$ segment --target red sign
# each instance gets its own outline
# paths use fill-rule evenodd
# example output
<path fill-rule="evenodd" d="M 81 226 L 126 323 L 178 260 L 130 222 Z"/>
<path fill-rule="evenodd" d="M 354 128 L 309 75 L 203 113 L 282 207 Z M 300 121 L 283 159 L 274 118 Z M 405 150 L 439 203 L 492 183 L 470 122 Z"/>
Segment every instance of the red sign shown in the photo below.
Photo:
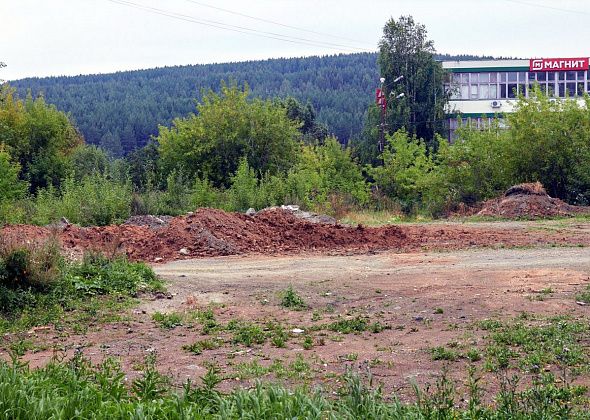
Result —
<path fill-rule="evenodd" d="M 530 71 L 533 72 L 560 71 L 579 71 L 588 70 L 589 66 L 589 60 L 588 56 L 583 58 L 560 58 L 538 59 L 530 59 Z"/>
<path fill-rule="evenodd" d="M 376 103 L 383 109 L 387 108 L 386 107 L 386 100 L 385 93 L 379 88 L 377 88 L 376 91 Z"/>

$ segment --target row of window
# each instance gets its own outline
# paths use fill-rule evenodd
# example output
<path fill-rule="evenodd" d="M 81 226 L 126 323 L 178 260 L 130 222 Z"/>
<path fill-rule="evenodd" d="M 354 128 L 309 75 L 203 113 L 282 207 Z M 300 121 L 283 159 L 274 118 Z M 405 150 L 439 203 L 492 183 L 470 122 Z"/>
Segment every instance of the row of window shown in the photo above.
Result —
<path fill-rule="evenodd" d="M 451 100 L 504 99 L 516 98 L 520 94 L 527 96 L 529 91 L 533 88 L 534 84 L 538 84 L 543 93 L 550 96 L 563 98 L 568 97 L 582 96 L 585 92 L 590 92 L 590 72 L 582 71 L 570 71 L 566 72 L 502 72 L 466 73 L 454 73 L 446 85 L 447 89 L 451 91 Z"/>
<path fill-rule="evenodd" d="M 498 119 L 486 117 L 471 117 L 467 118 L 450 118 L 445 121 L 445 128 L 448 134 L 448 140 L 452 143 L 455 141 L 458 127 L 470 127 L 474 129 L 483 130 L 489 129 L 496 124 L 498 128 L 506 128 L 506 124 L 504 118 L 498 118 Z"/>
<path fill-rule="evenodd" d="M 472 128 L 483 129 L 489 128 L 495 120 L 494 118 L 484 117 L 471 117 L 467 118 L 450 118 L 445 121 L 446 128 L 450 130 L 455 130 L 463 126 L 468 126 Z M 505 125 L 504 120 L 500 118 L 497 120 L 499 127 L 503 128 Z"/>

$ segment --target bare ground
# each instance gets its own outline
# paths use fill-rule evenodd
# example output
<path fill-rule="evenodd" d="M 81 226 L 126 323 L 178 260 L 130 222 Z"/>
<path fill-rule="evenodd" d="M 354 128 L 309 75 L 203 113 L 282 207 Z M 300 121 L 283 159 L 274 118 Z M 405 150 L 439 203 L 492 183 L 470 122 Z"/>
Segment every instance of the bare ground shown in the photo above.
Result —
<path fill-rule="evenodd" d="M 432 360 L 430 348 L 452 344 L 465 349 L 481 345 L 485 333 L 473 326 L 481 319 L 509 319 L 523 312 L 541 315 L 567 314 L 587 321 L 590 307 L 577 305 L 574 296 L 590 282 L 590 248 L 575 244 L 588 242 L 589 224 L 576 221 L 538 222 L 429 225 L 425 229 L 438 251 L 384 252 L 359 255 L 319 255 L 312 253 L 283 256 L 235 256 L 176 261 L 153 266 L 157 273 L 167 280 L 172 299 L 145 300 L 129 313 L 129 321 L 92 326 L 86 334 L 65 334 L 50 330 L 33 332 L 30 338 L 48 345 L 49 349 L 27 354 L 25 358 L 34 366 L 45 364 L 60 348 L 71 354 L 77 347 L 97 362 L 106 356 L 118 356 L 130 378 L 139 375 L 145 355 L 153 350 L 158 354 L 158 367 L 180 382 L 202 376 L 211 362 L 217 363 L 226 377 L 221 387 L 251 386 L 256 375 L 263 380 L 276 380 L 275 372 L 248 373 L 246 364 L 254 361 L 266 367 L 279 358 L 287 366 L 301 355 L 310 368 L 278 379 L 291 383 L 321 384 L 327 388 L 336 387 L 347 367 L 364 370 L 369 365 L 373 375 L 389 391 L 396 391 L 403 397 L 411 395 L 411 382 L 430 383 L 446 365 L 450 370 L 450 377 L 463 380 L 468 362 L 464 360 L 450 363 Z M 226 332 L 216 334 L 225 341 L 221 347 L 195 355 L 181 348 L 203 338 L 200 325 L 191 323 L 168 330 L 158 327 L 152 319 L 153 312 L 185 313 L 210 307 L 220 323 L 240 318 L 264 326 L 270 320 L 281 323 L 289 330 L 299 328 L 309 332 L 315 326 L 361 315 L 391 327 L 378 333 L 342 334 L 324 329 L 313 330 L 313 348 L 303 349 L 304 334 L 291 334 L 285 348 L 273 347 L 270 342 L 250 347 L 232 344 Z M 484 231 L 489 238 L 499 237 L 496 249 L 480 248 L 458 250 L 454 241 L 445 250 L 444 241 L 436 239 L 436 229 L 471 232 Z M 279 293 L 291 284 L 310 307 L 300 312 L 280 307 Z M 498 249 L 509 236 L 510 231 L 516 232 L 513 238 L 535 237 L 534 241 L 524 241 L 525 248 Z M 535 299 L 543 290 L 552 290 L 543 300 Z M 468 240 L 461 247 L 472 248 Z M 550 246 L 556 243 L 570 246 Z"/>

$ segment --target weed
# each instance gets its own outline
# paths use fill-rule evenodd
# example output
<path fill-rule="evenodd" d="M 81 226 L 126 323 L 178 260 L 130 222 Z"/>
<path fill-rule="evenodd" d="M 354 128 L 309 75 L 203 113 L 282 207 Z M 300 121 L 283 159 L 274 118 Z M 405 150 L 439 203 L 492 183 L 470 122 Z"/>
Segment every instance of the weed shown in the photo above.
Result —
<path fill-rule="evenodd" d="M 358 316 L 352 319 L 343 319 L 334 322 L 326 326 L 328 330 L 341 333 L 342 334 L 359 333 L 367 330 L 369 325 L 368 321 L 364 318 Z"/>
<path fill-rule="evenodd" d="M 306 350 L 310 350 L 313 346 L 313 339 L 310 335 L 306 336 L 303 342 L 303 348 Z"/>
<path fill-rule="evenodd" d="M 308 308 L 301 296 L 299 296 L 292 286 L 288 286 L 290 287 L 282 292 L 281 293 L 281 306 L 291 309 L 296 310 L 302 310 Z"/>
<path fill-rule="evenodd" d="M 384 325 L 379 322 L 373 322 L 375 323 L 371 323 L 368 328 L 372 333 L 379 333 L 386 329 L 391 329 L 391 326 L 387 325 Z"/>
<path fill-rule="evenodd" d="M 481 360 L 482 356 L 480 352 L 477 348 L 472 348 L 464 355 L 472 362 L 476 362 L 480 360 Z"/>
<path fill-rule="evenodd" d="M 2 411 L 14 420 L 58 418 L 248 418 L 330 418 L 363 419 L 367 418 L 468 419 L 583 419 L 587 418 L 586 388 L 557 381 L 553 375 L 541 375 L 529 386 L 518 387 L 518 377 L 502 377 L 494 405 L 483 403 L 481 380 L 471 368 L 467 382 L 468 395 L 458 395 L 453 383 L 444 372 L 437 380 L 433 388 L 414 386 L 416 394 L 415 402 L 402 402 L 396 399 L 385 399 L 379 388 L 373 388 L 370 376 L 367 382 L 357 374 L 349 372 L 342 377 L 343 385 L 333 399 L 307 388 L 287 389 L 277 385 L 260 383 L 251 389 L 237 389 L 226 394 L 215 390 L 221 380 L 218 369 L 212 365 L 203 379 L 201 387 L 194 387 L 191 382 L 186 382 L 180 393 L 172 388 L 170 379 L 158 373 L 155 367 L 155 356 L 149 356 L 145 363 L 143 375 L 128 386 L 118 364 L 110 359 L 96 366 L 78 354 L 73 359 L 61 362 L 54 361 L 44 367 L 33 369 L 15 359 L 10 362 L 0 361 L 0 404 Z M 243 379 L 273 373 L 279 378 L 308 379 L 311 372 L 309 364 L 300 355 L 287 366 L 278 359 L 266 368 L 256 361 L 238 366 L 236 375 Z M 328 374 L 326 378 L 341 379 L 335 375 Z M 457 401 L 457 396 L 468 405 Z"/>
<path fill-rule="evenodd" d="M 218 348 L 221 346 L 221 342 L 219 340 L 209 339 L 201 340 L 189 345 L 183 345 L 183 349 L 195 354 L 199 355 L 205 350 L 213 350 Z"/>
<path fill-rule="evenodd" d="M 180 314 L 176 313 L 165 314 L 165 313 L 156 312 L 152 315 L 152 319 L 157 323 L 160 328 L 167 329 L 172 329 L 178 326 L 183 326 L 183 318 Z"/>
<path fill-rule="evenodd" d="M 358 353 L 348 353 L 341 357 L 343 361 L 356 361 L 358 358 Z"/>
<path fill-rule="evenodd" d="M 436 308 L 434 312 L 434 314 L 443 314 L 444 312 L 444 310 L 443 309 L 439 307 L 440 308 Z"/>
<path fill-rule="evenodd" d="M 318 321 L 322 319 L 322 316 L 320 312 L 316 310 L 314 310 L 312 314 L 311 321 L 313 322 Z"/>
<path fill-rule="evenodd" d="M 253 323 L 242 321 L 230 321 L 227 327 L 228 330 L 233 331 L 233 335 L 232 342 L 235 344 L 243 344 L 250 348 L 254 344 L 263 344 L 267 338 L 267 334 L 263 331 L 261 327 Z"/>
<path fill-rule="evenodd" d="M 440 346 L 429 349 L 433 360 L 441 360 L 454 361 L 458 360 L 460 356 L 458 352 L 446 348 L 441 346 Z"/>
<path fill-rule="evenodd" d="M 288 332 L 279 324 L 269 323 L 266 327 L 270 330 L 271 338 L 271 342 L 273 346 L 280 348 L 284 348 L 289 338 Z"/>

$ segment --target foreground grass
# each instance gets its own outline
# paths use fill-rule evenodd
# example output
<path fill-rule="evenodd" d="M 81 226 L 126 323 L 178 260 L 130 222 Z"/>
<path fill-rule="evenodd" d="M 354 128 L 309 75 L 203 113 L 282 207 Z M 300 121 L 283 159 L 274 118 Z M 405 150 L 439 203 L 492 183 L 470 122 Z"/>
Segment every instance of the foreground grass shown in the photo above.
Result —
<path fill-rule="evenodd" d="M 0 333 L 25 331 L 33 327 L 52 324 L 59 330 L 68 327 L 77 332 L 83 332 L 90 323 L 119 321 L 124 310 L 137 302 L 138 294 L 163 289 L 163 284 L 155 275 L 151 268 L 142 263 L 130 263 L 124 257 L 108 258 L 98 254 L 87 254 L 81 262 L 67 262 L 59 255 L 59 251 L 45 245 L 36 249 L 15 247 L 0 254 Z"/>
<path fill-rule="evenodd" d="M 471 374 L 468 381 L 470 394 L 460 399 L 452 383 L 443 374 L 432 388 L 416 391 L 416 403 L 402 403 L 394 397 L 385 398 L 378 387 L 373 387 L 370 379 L 364 382 L 359 375 L 346 373 L 344 384 L 337 395 L 329 398 L 318 389 L 298 388 L 293 391 L 277 385 L 259 383 L 251 390 L 240 389 L 227 394 L 218 391 L 217 386 L 221 380 L 213 366 L 197 386 L 188 381 L 180 391 L 171 388 L 170 379 L 157 372 L 154 358 L 149 357 L 142 376 L 129 383 L 115 360 L 109 358 L 99 365 L 93 365 L 79 353 L 66 363 L 55 361 L 43 368 L 35 370 L 13 358 L 12 362 L 0 362 L 0 412 L 4 418 L 29 420 L 46 419 L 216 419 L 486 419 L 520 419 L 587 418 L 587 412 L 583 411 L 583 399 L 576 388 L 560 384 L 548 377 L 519 392 L 508 383 L 501 388 L 493 405 L 483 403 L 477 377 Z"/>

